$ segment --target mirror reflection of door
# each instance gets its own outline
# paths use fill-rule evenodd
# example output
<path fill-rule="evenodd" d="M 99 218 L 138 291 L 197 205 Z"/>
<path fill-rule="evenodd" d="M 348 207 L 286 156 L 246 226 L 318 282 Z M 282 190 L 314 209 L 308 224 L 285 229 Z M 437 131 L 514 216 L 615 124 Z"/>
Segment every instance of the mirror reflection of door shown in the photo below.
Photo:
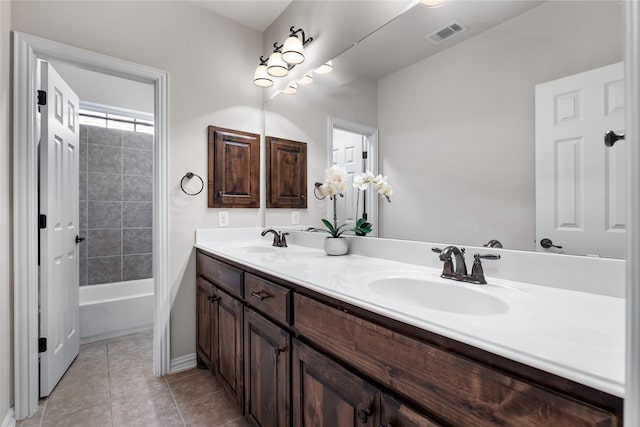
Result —
<path fill-rule="evenodd" d="M 337 216 L 341 220 L 340 223 L 346 223 L 348 228 L 353 228 L 357 219 L 356 215 L 362 215 L 362 200 L 357 200 L 357 191 L 353 186 L 354 176 L 364 172 L 363 157 L 363 153 L 367 152 L 366 146 L 368 143 L 365 136 L 360 134 L 334 128 L 333 131 L 333 148 L 331 160 L 332 166 L 342 166 L 347 172 L 347 187 L 343 197 L 338 199 L 336 204 Z M 358 213 L 356 213 L 356 203 L 360 203 L 360 208 Z"/>
<path fill-rule="evenodd" d="M 626 232 L 626 141 L 618 140 L 612 148 L 604 145 L 604 134 L 610 130 L 624 134 L 625 123 L 623 63 L 617 63 L 541 84 L 536 87 L 536 250 L 541 251 L 619 258 L 625 258 Z M 550 239 L 554 246 L 542 245 L 544 239 Z"/>
<path fill-rule="evenodd" d="M 377 174 L 377 145 L 378 133 L 377 129 L 330 116 L 328 123 L 329 158 L 328 166 L 342 166 L 347 172 L 347 187 L 343 197 L 337 197 L 336 208 L 337 220 L 338 224 L 347 224 L 347 229 L 353 228 L 357 220 L 364 217 L 372 224 L 373 231 L 370 236 L 378 236 L 377 211 L 378 207 L 377 198 L 368 191 L 361 191 L 358 195 L 358 190 L 353 187 L 354 177 L 366 171 Z M 327 217 L 333 217 L 332 204 L 327 207 Z"/>

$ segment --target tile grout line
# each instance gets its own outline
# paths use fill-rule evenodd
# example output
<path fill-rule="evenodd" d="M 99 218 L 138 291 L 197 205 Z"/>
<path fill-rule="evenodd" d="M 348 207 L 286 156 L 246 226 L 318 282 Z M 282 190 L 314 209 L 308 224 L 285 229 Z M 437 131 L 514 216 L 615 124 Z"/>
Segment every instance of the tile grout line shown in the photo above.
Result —
<path fill-rule="evenodd" d="M 49 398 L 47 397 L 44 404 L 43 411 L 41 415 L 40 420 L 38 426 L 41 427 L 44 421 L 44 416 L 45 418 Z"/>
<path fill-rule="evenodd" d="M 182 411 L 176 401 L 172 388 L 167 379 L 166 375 L 162 377 L 164 380 L 169 390 L 171 397 L 178 412 L 184 427 L 186 427 L 186 423 L 183 416 Z"/>

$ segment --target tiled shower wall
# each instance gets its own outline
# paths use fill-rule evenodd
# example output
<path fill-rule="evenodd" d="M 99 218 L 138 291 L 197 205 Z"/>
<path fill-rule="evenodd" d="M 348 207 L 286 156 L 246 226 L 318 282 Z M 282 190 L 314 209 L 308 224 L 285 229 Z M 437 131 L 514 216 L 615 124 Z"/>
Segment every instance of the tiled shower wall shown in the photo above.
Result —
<path fill-rule="evenodd" d="M 80 235 L 87 239 L 80 245 L 80 286 L 152 278 L 152 250 L 153 136 L 149 134 L 91 126 L 80 125 Z"/>

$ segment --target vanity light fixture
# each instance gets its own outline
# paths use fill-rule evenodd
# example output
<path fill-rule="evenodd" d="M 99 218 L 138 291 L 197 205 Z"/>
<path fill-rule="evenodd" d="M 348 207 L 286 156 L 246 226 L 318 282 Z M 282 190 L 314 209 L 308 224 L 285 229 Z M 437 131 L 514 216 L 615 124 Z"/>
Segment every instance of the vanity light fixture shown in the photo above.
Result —
<path fill-rule="evenodd" d="M 267 60 L 261 56 L 260 59 L 260 64 L 257 68 L 254 74 L 254 82 L 257 86 L 265 88 L 273 86 L 274 82 L 272 77 L 268 74 L 267 69 Z"/>
<path fill-rule="evenodd" d="M 289 65 L 282 59 L 282 55 L 279 50 L 283 46 L 277 47 L 277 43 L 275 43 L 274 46 L 277 50 L 273 52 L 269 58 L 267 65 L 267 72 L 270 76 L 277 77 L 283 77 L 289 74 Z"/>
<path fill-rule="evenodd" d="M 311 84 L 313 81 L 313 74 L 314 73 L 310 72 L 306 74 L 296 83 L 300 84 L 305 85 Z"/>
<path fill-rule="evenodd" d="M 296 83 L 291 83 L 281 92 L 288 95 L 290 95 L 294 94 L 298 92 L 297 85 Z"/>
<path fill-rule="evenodd" d="M 449 1 L 447 0 L 422 0 L 422 4 L 427 7 L 432 8 L 438 7 L 442 5 L 447 2 Z"/>
<path fill-rule="evenodd" d="M 330 72 L 334 69 L 333 68 L 332 60 L 330 60 L 328 61 L 315 70 L 316 73 L 321 74 L 325 74 Z"/>
<path fill-rule="evenodd" d="M 258 86 L 263 88 L 272 86 L 274 82 L 273 78 L 287 76 L 290 70 L 305 60 L 304 49 L 313 39 L 312 37 L 306 38 L 303 28 L 296 29 L 293 25 L 290 29 L 289 37 L 280 46 L 277 41 L 273 44 L 274 48 L 273 52 L 266 61 L 262 55 L 260 58 L 260 62 L 254 73 L 254 83 Z"/>

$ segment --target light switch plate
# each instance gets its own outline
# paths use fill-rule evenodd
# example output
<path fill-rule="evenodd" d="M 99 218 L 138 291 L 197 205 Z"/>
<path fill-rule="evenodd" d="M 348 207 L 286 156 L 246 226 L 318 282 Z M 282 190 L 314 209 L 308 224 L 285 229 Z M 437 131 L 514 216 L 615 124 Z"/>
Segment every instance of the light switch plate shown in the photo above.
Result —
<path fill-rule="evenodd" d="M 292 211 L 291 216 L 291 223 L 294 225 L 298 225 L 300 220 L 299 213 L 299 211 Z"/>
<path fill-rule="evenodd" d="M 218 226 L 221 227 L 228 227 L 229 225 L 229 212 L 227 211 L 219 211 L 218 214 Z"/>

